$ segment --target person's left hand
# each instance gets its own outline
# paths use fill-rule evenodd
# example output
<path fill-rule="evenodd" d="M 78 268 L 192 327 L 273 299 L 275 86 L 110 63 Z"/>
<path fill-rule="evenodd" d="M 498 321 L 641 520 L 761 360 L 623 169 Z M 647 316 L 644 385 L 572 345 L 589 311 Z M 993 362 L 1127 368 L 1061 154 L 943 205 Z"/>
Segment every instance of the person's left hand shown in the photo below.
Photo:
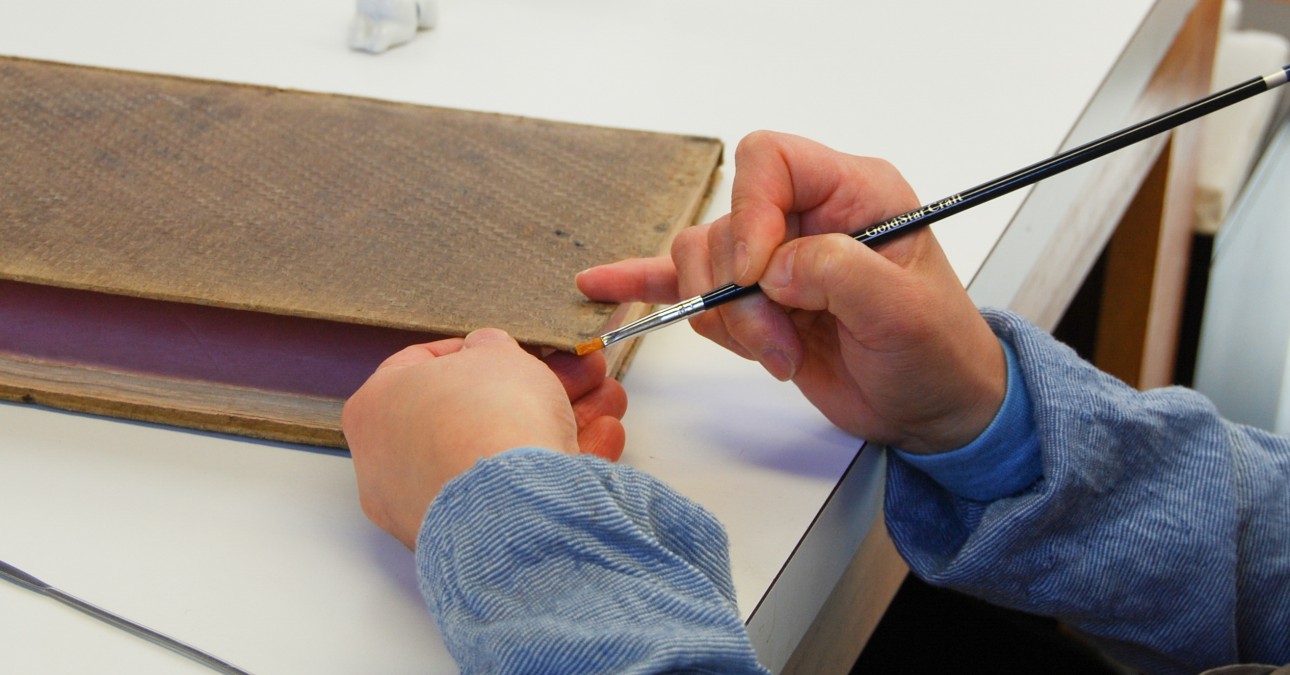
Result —
<path fill-rule="evenodd" d="M 483 328 L 465 337 L 412 346 L 390 356 L 345 404 L 341 423 L 354 461 L 362 508 L 371 520 L 412 548 L 429 505 L 448 481 L 471 467 L 477 460 L 519 447 L 540 447 L 572 454 L 592 454 L 616 461 L 625 445 L 625 433 L 620 420 L 626 409 L 626 393 L 617 381 L 606 377 L 603 355 L 591 359 L 558 352 L 541 360 L 525 351 L 504 331 Z"/>

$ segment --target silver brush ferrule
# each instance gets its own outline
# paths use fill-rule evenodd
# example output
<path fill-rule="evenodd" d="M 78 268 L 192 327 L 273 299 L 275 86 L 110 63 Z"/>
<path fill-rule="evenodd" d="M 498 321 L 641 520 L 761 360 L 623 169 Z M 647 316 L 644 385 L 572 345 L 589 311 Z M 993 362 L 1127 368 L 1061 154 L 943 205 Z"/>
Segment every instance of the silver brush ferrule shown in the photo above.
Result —
<path fill-rule="evenodd" d="M 677 322 L 704 311 L 705 307 L 702 296 L 692 298 L 658 310 L 633 322 L 611 331 L 602 336 L 603 345 L 608 346 L 619 341 Z"/>

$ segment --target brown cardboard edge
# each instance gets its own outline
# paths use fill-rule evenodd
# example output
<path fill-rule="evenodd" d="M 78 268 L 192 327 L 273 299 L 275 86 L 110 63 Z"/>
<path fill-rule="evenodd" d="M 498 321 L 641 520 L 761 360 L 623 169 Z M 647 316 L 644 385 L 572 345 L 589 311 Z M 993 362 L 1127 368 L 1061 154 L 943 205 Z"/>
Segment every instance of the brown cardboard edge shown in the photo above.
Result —
<path fill-rule="evenodd" d="M 347 447 L 340 426 L 340 415 L 344 400 L 280 393 L 195 380 L 181 380 L 19 358 L 11 355 L 0 355 L 0 399 L 86 413 L 274 441 L 343 449 Z"/>

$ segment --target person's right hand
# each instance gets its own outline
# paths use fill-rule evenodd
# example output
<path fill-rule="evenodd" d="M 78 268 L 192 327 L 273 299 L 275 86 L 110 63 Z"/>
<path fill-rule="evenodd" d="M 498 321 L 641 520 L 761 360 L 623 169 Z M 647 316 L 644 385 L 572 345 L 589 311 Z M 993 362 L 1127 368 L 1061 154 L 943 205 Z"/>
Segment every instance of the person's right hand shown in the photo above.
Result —
<path fill-rule="evenodd" d="M 724 283 L 759 284 L 764 292 L 730 303 L 691 320 L 696 331 L 743 356 L 757 360 L 776 377 L 792 381 L 831 421 L 855 435 L 913 452 L 937 452 L 963 446 L 986 428 L 1001 404 L 1006 386 L 1006 368 L 1000 344 L 971 301 L 929 229 L 903 234 L 872 249 L 845 235 L 919 206 L 912 190 L 896 170 L 885 161 L 842 154 L 800 137 L 761 132 L 747 136 L 737 149 L 731 213 L 712 223 L 682 231 L 669 257 L 629 260 L 589 269 L 577 277 L 580 290 L 596 301 L 671 303 L 709 291 Z"/>
<path fill-rule="evenodd" d="M 352 456 L 363 510 L 371 520 L 413 549 L 426 510 L 446 484 L 482 459 L 519 447 L 538 447 L 570 454 L 593 454 L 615 462 L 624 450 L 625 434 L 621 421 L 627 405 L 626 393 L 616 380 L 606 377 L 606 362 L 600 353 L 584 359 L 561 351 L 540 359 L 521 348 L 512 337 L 497 329 L 479 329 L 466 336 L 411 346 L 387 358 L 343 407 L 342 425 Z"/>

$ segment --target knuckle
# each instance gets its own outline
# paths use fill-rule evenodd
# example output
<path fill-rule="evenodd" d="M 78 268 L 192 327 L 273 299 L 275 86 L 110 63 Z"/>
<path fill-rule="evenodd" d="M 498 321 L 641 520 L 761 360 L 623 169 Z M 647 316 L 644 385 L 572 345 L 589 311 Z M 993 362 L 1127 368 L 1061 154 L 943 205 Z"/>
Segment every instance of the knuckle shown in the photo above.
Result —
<path fill-rule="evenodd" d="M 361 403 L 359 397 L 362 391 L 360 388 L 360 391 L 352 396 L 344 403 L 341 413 L 341 425 L 342 429 L 348 436 L 354 433 L 358 430 L 361 417 Z"/>
<path fill-rule="evenodd" d="M 699 228 L 686 228 L 678 232 L 673 241 L 670 250 L 671 254 L 674 259 L 691 249 L 702 239 L 706 238 L 706 233 Z"/>
<path fill-rule="evenodd" d="M 385 511 L 382 503 L 371 495 L 369 491 L 360 491 L 359 500 L 361 509 L 366 517 L 372 522 L 379 526 L 384 527 L 385 522 Z"/>

